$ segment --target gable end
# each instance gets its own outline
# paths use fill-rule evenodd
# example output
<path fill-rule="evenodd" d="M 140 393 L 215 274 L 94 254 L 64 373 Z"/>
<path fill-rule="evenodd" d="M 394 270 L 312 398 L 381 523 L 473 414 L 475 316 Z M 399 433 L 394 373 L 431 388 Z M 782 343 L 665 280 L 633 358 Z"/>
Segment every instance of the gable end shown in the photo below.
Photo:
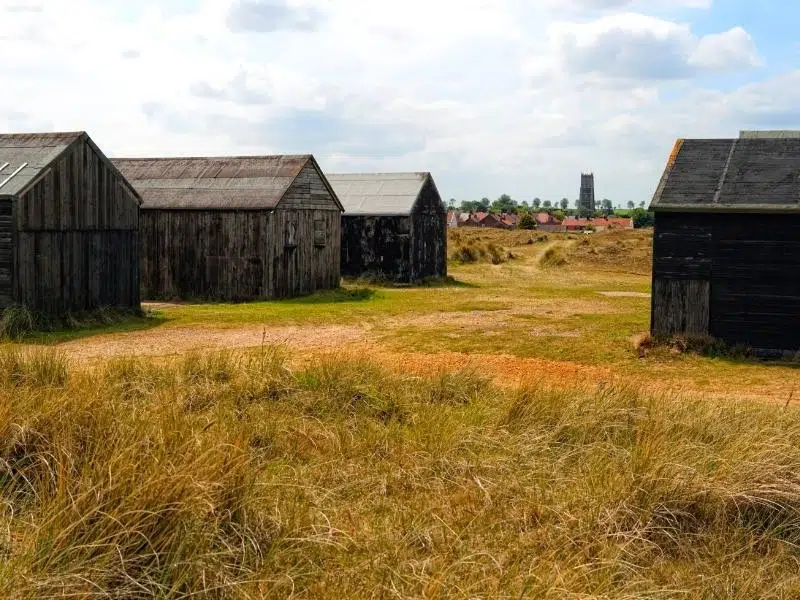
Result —
<path fill-rule="evenodd" d="M 314 159 L 310 157 L 276 206 L 276 209 L 292 208 L 343 212 L 341 203 Z"/>

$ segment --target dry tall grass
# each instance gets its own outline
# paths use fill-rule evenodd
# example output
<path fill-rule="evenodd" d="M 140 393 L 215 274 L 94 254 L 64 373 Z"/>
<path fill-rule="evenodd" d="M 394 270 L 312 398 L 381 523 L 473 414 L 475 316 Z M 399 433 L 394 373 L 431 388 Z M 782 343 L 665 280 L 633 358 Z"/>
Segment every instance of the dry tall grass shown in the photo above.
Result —
<path fill-rule="evenodd" d="M 800 595 L 798 548 L 800 537 L 800 414 L 794 407 L 650 397 L 624 387 L 500 389 L 471 371 L 420 379 L 389 373 L 362 359 L 332 358 L 291 373 L 280 350 L 266 348 L 252 354 L 197 354 L 172 362 L 120 359 L 87 371 L 71 367 L 56 353 L 0 354 L 0 595 L 4 598 L 446 598 L 791 598 Z"/>

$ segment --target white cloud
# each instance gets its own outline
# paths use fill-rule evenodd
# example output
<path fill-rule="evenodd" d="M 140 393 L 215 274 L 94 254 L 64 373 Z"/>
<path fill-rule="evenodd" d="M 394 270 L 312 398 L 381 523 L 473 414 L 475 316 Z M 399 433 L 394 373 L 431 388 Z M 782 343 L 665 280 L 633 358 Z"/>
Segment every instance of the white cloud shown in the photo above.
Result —
<path fill-rule="evenodd" d="M 732 68 L 760 66 L 761 62 L 754 42 L 751 36 L 741 27 L 736 27 L 725 32 L 706 36 L 698 41 L 689 59 L 690 64 L 701 69 L 717 71 L 724 71 Z"/>
<path fill-rule="evenodd" d="M 21 11 L 24 0 L 0 0 L 0 55 L 18 58 L 0 62 L 0 83 L 16 93 L 0 96 L 0 129 L 87 129 L 109 155 L 313 152 L 326 169 L 432 169 L 443 194 L 462 198 L 509 193 L 518 197 L 575 197 L 577 172 L 588 167 L 596 172 L 599 194 L 624 201 L 649 198 L 675 136 L 736 134 L 740 122 L 768 122 L 771 114 L 791 122 L 798 97 L 774 92 L 787 84 L 799 89 L 800 77 L 776 85 L 744 88 L 731 94 L 698 91 L 697 75 L 757 65 L 754 43 L 742 28 L 704 37 L 660 12 L 658 17 L 614 10 L 645 10 L 653 2 L 575 1 L 571 10 L 599 10 L 558 21 L 549 0 L 461 0 L 456 19 L 452 3 L 445 0 L 203 0 L 178 12 L 156 0 L 85 0 L 28 2 Z M 674 6 L 705 8 L 705 1 L 683 0 Z M 246 21 L 230 17 L 247 5 Z M 660 10 L 668 10 L 670 2 L 659 0 Z"/>
<path fill-rule="evenodd" d="M 670 21 L 636 13 L 624 13 L 604 17 L 590 22 L 556 22 L 549 27 L 549 35 L 559 67 L 575 74 L 595 74 L 620 78 L 664 80 L 689 78 L 701 71 L 719 71 L 741 69 L 758 65 L 758 59 L 753 41 L 744 29 L 736 28 L 724 33 L 698 37 L 693 34 L 689 25 Z"/>

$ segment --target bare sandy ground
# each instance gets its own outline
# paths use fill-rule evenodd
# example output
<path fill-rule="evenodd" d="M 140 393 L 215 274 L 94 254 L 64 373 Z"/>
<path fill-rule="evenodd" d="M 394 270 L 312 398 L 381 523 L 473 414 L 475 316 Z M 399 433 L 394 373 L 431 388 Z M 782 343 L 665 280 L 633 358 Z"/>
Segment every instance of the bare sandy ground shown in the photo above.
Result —
<path fill-rule="evenodd" d="M 366 329 L 336 325 L 332 326 L 292 326 L 270 327 L 251 326 L 231 328 L 197 327 L 178 327 L 160 328 L 144 331 L 108 334 L 59 344 L 58 348 L 67 354 L 72 360 L 81 361 L 119 356 L 162 356 L 185 353 L 189 351 L 227 348 L 236 349 L 279 344 L 292 349 L 318 350 L 335 348 L 350 343 L 366 340 Z"/>

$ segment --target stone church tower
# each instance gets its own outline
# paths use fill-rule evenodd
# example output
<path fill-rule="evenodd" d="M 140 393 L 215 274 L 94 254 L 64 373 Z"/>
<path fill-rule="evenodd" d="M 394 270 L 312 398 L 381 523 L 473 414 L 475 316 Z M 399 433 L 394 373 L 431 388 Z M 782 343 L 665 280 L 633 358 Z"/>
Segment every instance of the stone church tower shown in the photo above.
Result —
<path fill-rule="evenodd" d="M 581 182 L 580 193 L 577 207 L 579 214 L 586 214 L 593 216 L 596 210 L 594 183 L 594 177 L 593 173 L 581 173 Z"/>

